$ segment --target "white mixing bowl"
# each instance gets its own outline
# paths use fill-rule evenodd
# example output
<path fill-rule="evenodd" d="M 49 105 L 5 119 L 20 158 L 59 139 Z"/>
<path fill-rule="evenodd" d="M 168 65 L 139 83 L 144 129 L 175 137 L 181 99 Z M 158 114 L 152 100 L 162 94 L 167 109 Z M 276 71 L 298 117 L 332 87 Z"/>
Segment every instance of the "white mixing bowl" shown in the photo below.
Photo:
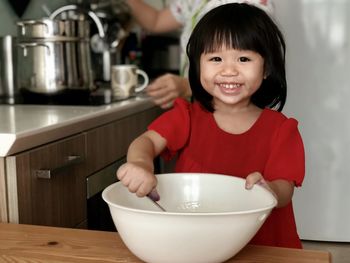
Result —
<path fill-rule="evenodd" d="M 105 202 L 107 202 L 115 225 L 123 241 L 132 253 L 144 261 L 155 263 L 180 263 L 223 262 L 232 257 L 242 249 L 253 237 L 277 203 L 273 195 L 263 187 L 256 185 L 250 190 L 245 190 L 245 180 L 237 177 L 213 174 L 197 173 L 170 173 L 157 175 L 158 182 L 157 189 L 161 197 L 159 202 L 168 212 L 162 212 L 147 198 L 139 198 L 119 182 L 112 184 L 103 191 L 102 196 Z"/>

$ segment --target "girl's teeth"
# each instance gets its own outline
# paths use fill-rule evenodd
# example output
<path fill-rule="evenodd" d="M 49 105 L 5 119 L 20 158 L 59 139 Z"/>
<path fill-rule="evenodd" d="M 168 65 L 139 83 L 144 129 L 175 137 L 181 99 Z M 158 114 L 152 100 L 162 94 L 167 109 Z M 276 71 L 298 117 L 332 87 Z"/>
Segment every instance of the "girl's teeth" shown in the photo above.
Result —
<path fill-rule="evenodd" d="M 228 89 L 232 89 L 237 88 L 241 85 L 239 84 L 221 84 L 222 87 Z"/>

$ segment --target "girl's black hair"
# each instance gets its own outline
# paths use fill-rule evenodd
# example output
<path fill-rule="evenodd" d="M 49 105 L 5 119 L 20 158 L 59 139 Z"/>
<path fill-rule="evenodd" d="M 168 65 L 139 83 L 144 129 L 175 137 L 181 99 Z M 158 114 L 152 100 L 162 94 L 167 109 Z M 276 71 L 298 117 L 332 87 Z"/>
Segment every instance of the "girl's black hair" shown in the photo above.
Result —
<path fill-rule="evenodd" d="M 187 47 L 187 55 L 189 59 L 189 80 L 194 99 L 200 102 L 208 111 L 213 112 L 214 108 L 212 102 L 213 98 L 202 86 L 200 80 L 200 58 L 202 53 L 212 52 L 218 50 L 224 45 L 235 49 L 244 50 L 251 50 L 260 54 L 264 59 L 265 78 L 260 87 L 251 97 L 252 103 L 261 108 L 273 108 L 281 112 L 286 101 L 287 87 L 285 69 L 285 43 L 283 35 L 273 20 L 262 10 L 252 5 L 241 3 L 233 3 L 220 6 L 208 12 L 198 23 L 195 27 L 190 37 Z"/>

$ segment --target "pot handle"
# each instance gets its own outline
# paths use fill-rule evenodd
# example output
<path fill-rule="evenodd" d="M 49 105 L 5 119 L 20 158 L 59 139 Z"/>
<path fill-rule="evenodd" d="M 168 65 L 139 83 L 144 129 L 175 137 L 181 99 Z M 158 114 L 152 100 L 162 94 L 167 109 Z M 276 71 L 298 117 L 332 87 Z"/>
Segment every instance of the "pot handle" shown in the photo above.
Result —
<path fill-rule="evenodd" d="M 25 33 L 25 26 L 28 25 L 38 25 L 36 24 L 44 25 L 46 26 L 47 34 L 49 31 L 49 27 L 48 23 L 47 23 L 44 21 L 28 20 L 30 21 L 23 21 L 17 22 L 17 25 L 21 27 L 21 31 L 22 35 L 25 35 L 26 31 Z"/>
<path fill-rule="evenodd" d="M 27 49 L 30 48 L 34 48 L 40 46 L 46 47 L 48 51 L 48 55 L 50 55 L 50 47 L 47 45 L 43 43 L 19 43 L 21 44 L 17 44 L 17 46 L 23 49 L 23 54 L 26 58 L 28 52 Z"/>

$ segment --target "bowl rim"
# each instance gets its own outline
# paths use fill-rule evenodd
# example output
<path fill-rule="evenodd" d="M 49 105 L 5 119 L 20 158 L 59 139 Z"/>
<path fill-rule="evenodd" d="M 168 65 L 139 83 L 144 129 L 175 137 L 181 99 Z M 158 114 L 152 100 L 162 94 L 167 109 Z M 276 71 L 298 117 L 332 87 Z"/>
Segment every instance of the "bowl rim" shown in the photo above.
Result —
<path fill-rule="evenodd" d="M 145 214 L 156 214 L 178 216 L 184 216 L 182 215 L 191 216 L 209 216 L 238 215 L 254 213 L 259 213 L 259 212 L 271 210 L 277 206 L 277 200 L 275 196 L 268 190 L 264 187 L 256 183 L 253 187 L 257 187 L 261 189 L 267 193 L 272 196 L 272 203 L 261 208 L 255 209 L 251 209 L 243 211 L 221 212 L 171 212 L 157 211 L 141 209 L 132 208 L 121 205 L 115 204 L 108 200 L 107 195 L 116 184 L 120 183 L 120 180 L 108 186 L 103 190 L 102 195 L 102 199 L 109 205 L 126 211 Z M 227 176 L 235 178 L 235 179 L 245 181 L 245 179 L 240 177 L 230 175 L 210 173 L 201 173 L 184 172 L 180 173 L 168 173 L 156 174 L 156 176 L 161 175 L 177 174 L 200 175 L 206 174 L 207 175 L 223 176 L 227 177 Z"/>

